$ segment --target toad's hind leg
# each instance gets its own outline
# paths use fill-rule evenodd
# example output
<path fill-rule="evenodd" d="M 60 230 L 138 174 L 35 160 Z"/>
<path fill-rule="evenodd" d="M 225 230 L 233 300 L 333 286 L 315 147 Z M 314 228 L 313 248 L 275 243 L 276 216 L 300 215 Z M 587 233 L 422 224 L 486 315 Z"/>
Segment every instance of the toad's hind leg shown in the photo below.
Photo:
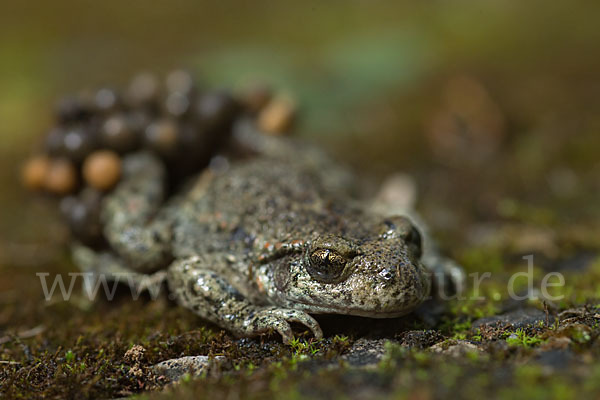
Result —
<path fill-rule="evenodd" d="M 308 327 L 317 339 L 322 337 L 322 332 L 317 322 L 311 316 L 300 310 L 279 308 L 275 306 L 260 306 L 253 304 L 236 289 L 223 277 L 216 272 L 213 263 L 219 261 L 214 257 L 193 257 L 182 260 L 177 260 L 169 267 L 167 279 L 169 288 L 180 304 L 202 317 L 228 330 L 237 336 L 255 336 L 272 331 L 278 332 L 282 336 L 284 343 L 293 340 L 293 333 L 290 323 L 295 322 L 300 323 Z"/>
<path fill-rule="evenodd" d="M 111 194 L 106 197 L 102 205 L 101 218 L 104 228 L 104 234 L 113 251 L 119 255 L 130 269 L 143 273 L 149 273 L 167 265 L 171 259 L 171 251 L 170 247 L 171 233 L 167 209 L 160 209 L 165 197 L 166 175 L 165 168 L 162 162 L 151 154 L 142 152 L 129 155 L 123 159 L 123 176 L 121 181 Z"/>

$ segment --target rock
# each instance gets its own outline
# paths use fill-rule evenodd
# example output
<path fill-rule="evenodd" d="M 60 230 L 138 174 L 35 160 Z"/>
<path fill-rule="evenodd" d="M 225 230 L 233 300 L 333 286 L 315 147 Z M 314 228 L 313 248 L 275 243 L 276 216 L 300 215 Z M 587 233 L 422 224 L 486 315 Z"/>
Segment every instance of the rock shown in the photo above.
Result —
<path fill-rule="evenodd" d="M 217 356 L 213 358 L 209 358 L 208 356 L 187 356 L 179 358 L 167 360 L 159 363 L 152 367 L 152 371 L 157 375 L 161 375 L 172 381 L 179 381 L 184 375 L 189 374 L 193 376 L 201 376 L 207 374 L 211 368 L 224 362 L 226 358 L 222 356 Z"/>
<path fill-rule="evenodd" d="M 481 349 L 476 345 L 468 341 L 464 340 L 449 340 L 442 342 L 438 343 L 430 347 L 431 352 L 452 356 L 451 357 L 461 358 L 464 357 L 469 353 L 482 353 Z"/>
<path fill-rule="evenodd" d="M 546 316 L 545 312 L 535 308 L 522 308 L 505 313 L 505 314 L 481 318 L 473 322 L 472 326 L 475 328 L 483 326 L 504 325 L 502 326 L 508 325 L 514 328 L 523 328 L 529 326 L 537 325 L 541 323 L 546 323 Z M 554 318 L 550 316 L 550 323 L 554 322 Z"/>
<path fill-rule="evenodd" d="M 572 342 L 570 338 L 566 337 L 558 337 L 555 336 L 548 338 L 548 340 L 540 346 L 540 349 L 545 350 L 549 350 L 564 349 L 568 348 L 571 343 Z"/>
<path fill-rule="evenodd" d="M 413 331 L 404 332 L 401 336 L 401 345 L 411 348 L 423 349 L 427 348 L 439 342 L 445 338 L 438 332 L 434 330 L 415 330 Z"/>
<path fill-rule="evenodd" d="M 347 353 L 342 356 L 342 359 L 348 362 L 351 366 L 358 367 L 372 367 L 379 363 L 386 353 L 386 342 L 390 341 L 386 339 L 373 339 L 361 338 L 354 343 Z"/>
<path fill-rule="evenodd" d="M 584 324 L 580 323 L 569 323 L 560 328 L 557 333 L 562 336 L 567 337 L 572 341 L 581 344 L 585 344 L 591 342 L 593 338 L 593 330 L 588 326 Z M 565 325 L 565 319 L 561 322 Z"/>
<path fill-rule="evenodd" d="M 571 351 L 567 349 L 553 349 L 555 350 L 541 351 L 534 359 L 535 362 L 551 370 L 563 370 L 571 365 L 575 362 L 577 358 L 575 354 Z"/>

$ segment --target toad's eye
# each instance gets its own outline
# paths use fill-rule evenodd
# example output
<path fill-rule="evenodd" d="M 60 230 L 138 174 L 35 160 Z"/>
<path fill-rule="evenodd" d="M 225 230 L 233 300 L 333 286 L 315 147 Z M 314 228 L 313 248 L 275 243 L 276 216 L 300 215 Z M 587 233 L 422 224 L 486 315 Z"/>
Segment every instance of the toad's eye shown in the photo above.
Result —
<path fill-rule="evenodd" d="M 347 262 L 347 259 L 335 251 L 330 249 L 317 249 L 310 254 L 307 265 L 307 272 L 316 280 L 325 283 L 333 283 L 338 281 L 341 277 Z"/>

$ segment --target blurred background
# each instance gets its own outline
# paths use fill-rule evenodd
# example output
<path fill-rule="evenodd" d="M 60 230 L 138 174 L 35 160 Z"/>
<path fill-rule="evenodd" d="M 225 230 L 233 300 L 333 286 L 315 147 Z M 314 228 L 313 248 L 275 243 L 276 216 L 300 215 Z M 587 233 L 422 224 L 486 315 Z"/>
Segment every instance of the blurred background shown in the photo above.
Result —
<path fill-rule="evenodd" d="M 63 95 L 105 86 L 124 87 L 132 76 L 142 70 L 162 74 L 174 68 L 187 68 L 206 86 L 238 88 L 250 82 L 265 82 L 296 97 L 301 108 L 296 134 L 323 146 L 364 175 L 380 178 L 399 170 L 411 173 L 418 187 L 421 210 L 439 232 L 457 243 L 475 243 L 499 221 L 525 220 L 548 229 L 574 225 L 590 227 L 580 237 L 597 231 L 600 166 L 597 155 L 600 142 L 600 35 L 597 2 L 524 2 L 490 1 L 377 2 L 357 1 L 306 2 L 86 1 L 57 0 L 52 2 L 8 2 L 3 5 L 0 20 L 0 246 L 1 265 L 27 263 L 21 258 L 37 245 L 56 241 L 56 209 L 41 203 L 19 185 L 19 170 L 24 159 L 37 148 L 53 122 L 54 103 Z"/>

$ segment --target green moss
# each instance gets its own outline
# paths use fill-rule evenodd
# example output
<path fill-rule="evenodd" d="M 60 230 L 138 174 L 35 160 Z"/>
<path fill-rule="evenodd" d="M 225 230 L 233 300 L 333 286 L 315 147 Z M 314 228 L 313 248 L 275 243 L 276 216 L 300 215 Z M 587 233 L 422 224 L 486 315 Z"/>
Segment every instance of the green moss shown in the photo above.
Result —
<path fill-rule="evenodd" d="M 507 343 L 512 346 L 521 346 L 527 348 L 534 347 L 542 343 L 543 343 L 543 339 L 533 335 L 528 334 L 526 330 L 522 328 L 520 328 L 515 331 L 508 331 L 504 332 L 504 336 Z"/>

